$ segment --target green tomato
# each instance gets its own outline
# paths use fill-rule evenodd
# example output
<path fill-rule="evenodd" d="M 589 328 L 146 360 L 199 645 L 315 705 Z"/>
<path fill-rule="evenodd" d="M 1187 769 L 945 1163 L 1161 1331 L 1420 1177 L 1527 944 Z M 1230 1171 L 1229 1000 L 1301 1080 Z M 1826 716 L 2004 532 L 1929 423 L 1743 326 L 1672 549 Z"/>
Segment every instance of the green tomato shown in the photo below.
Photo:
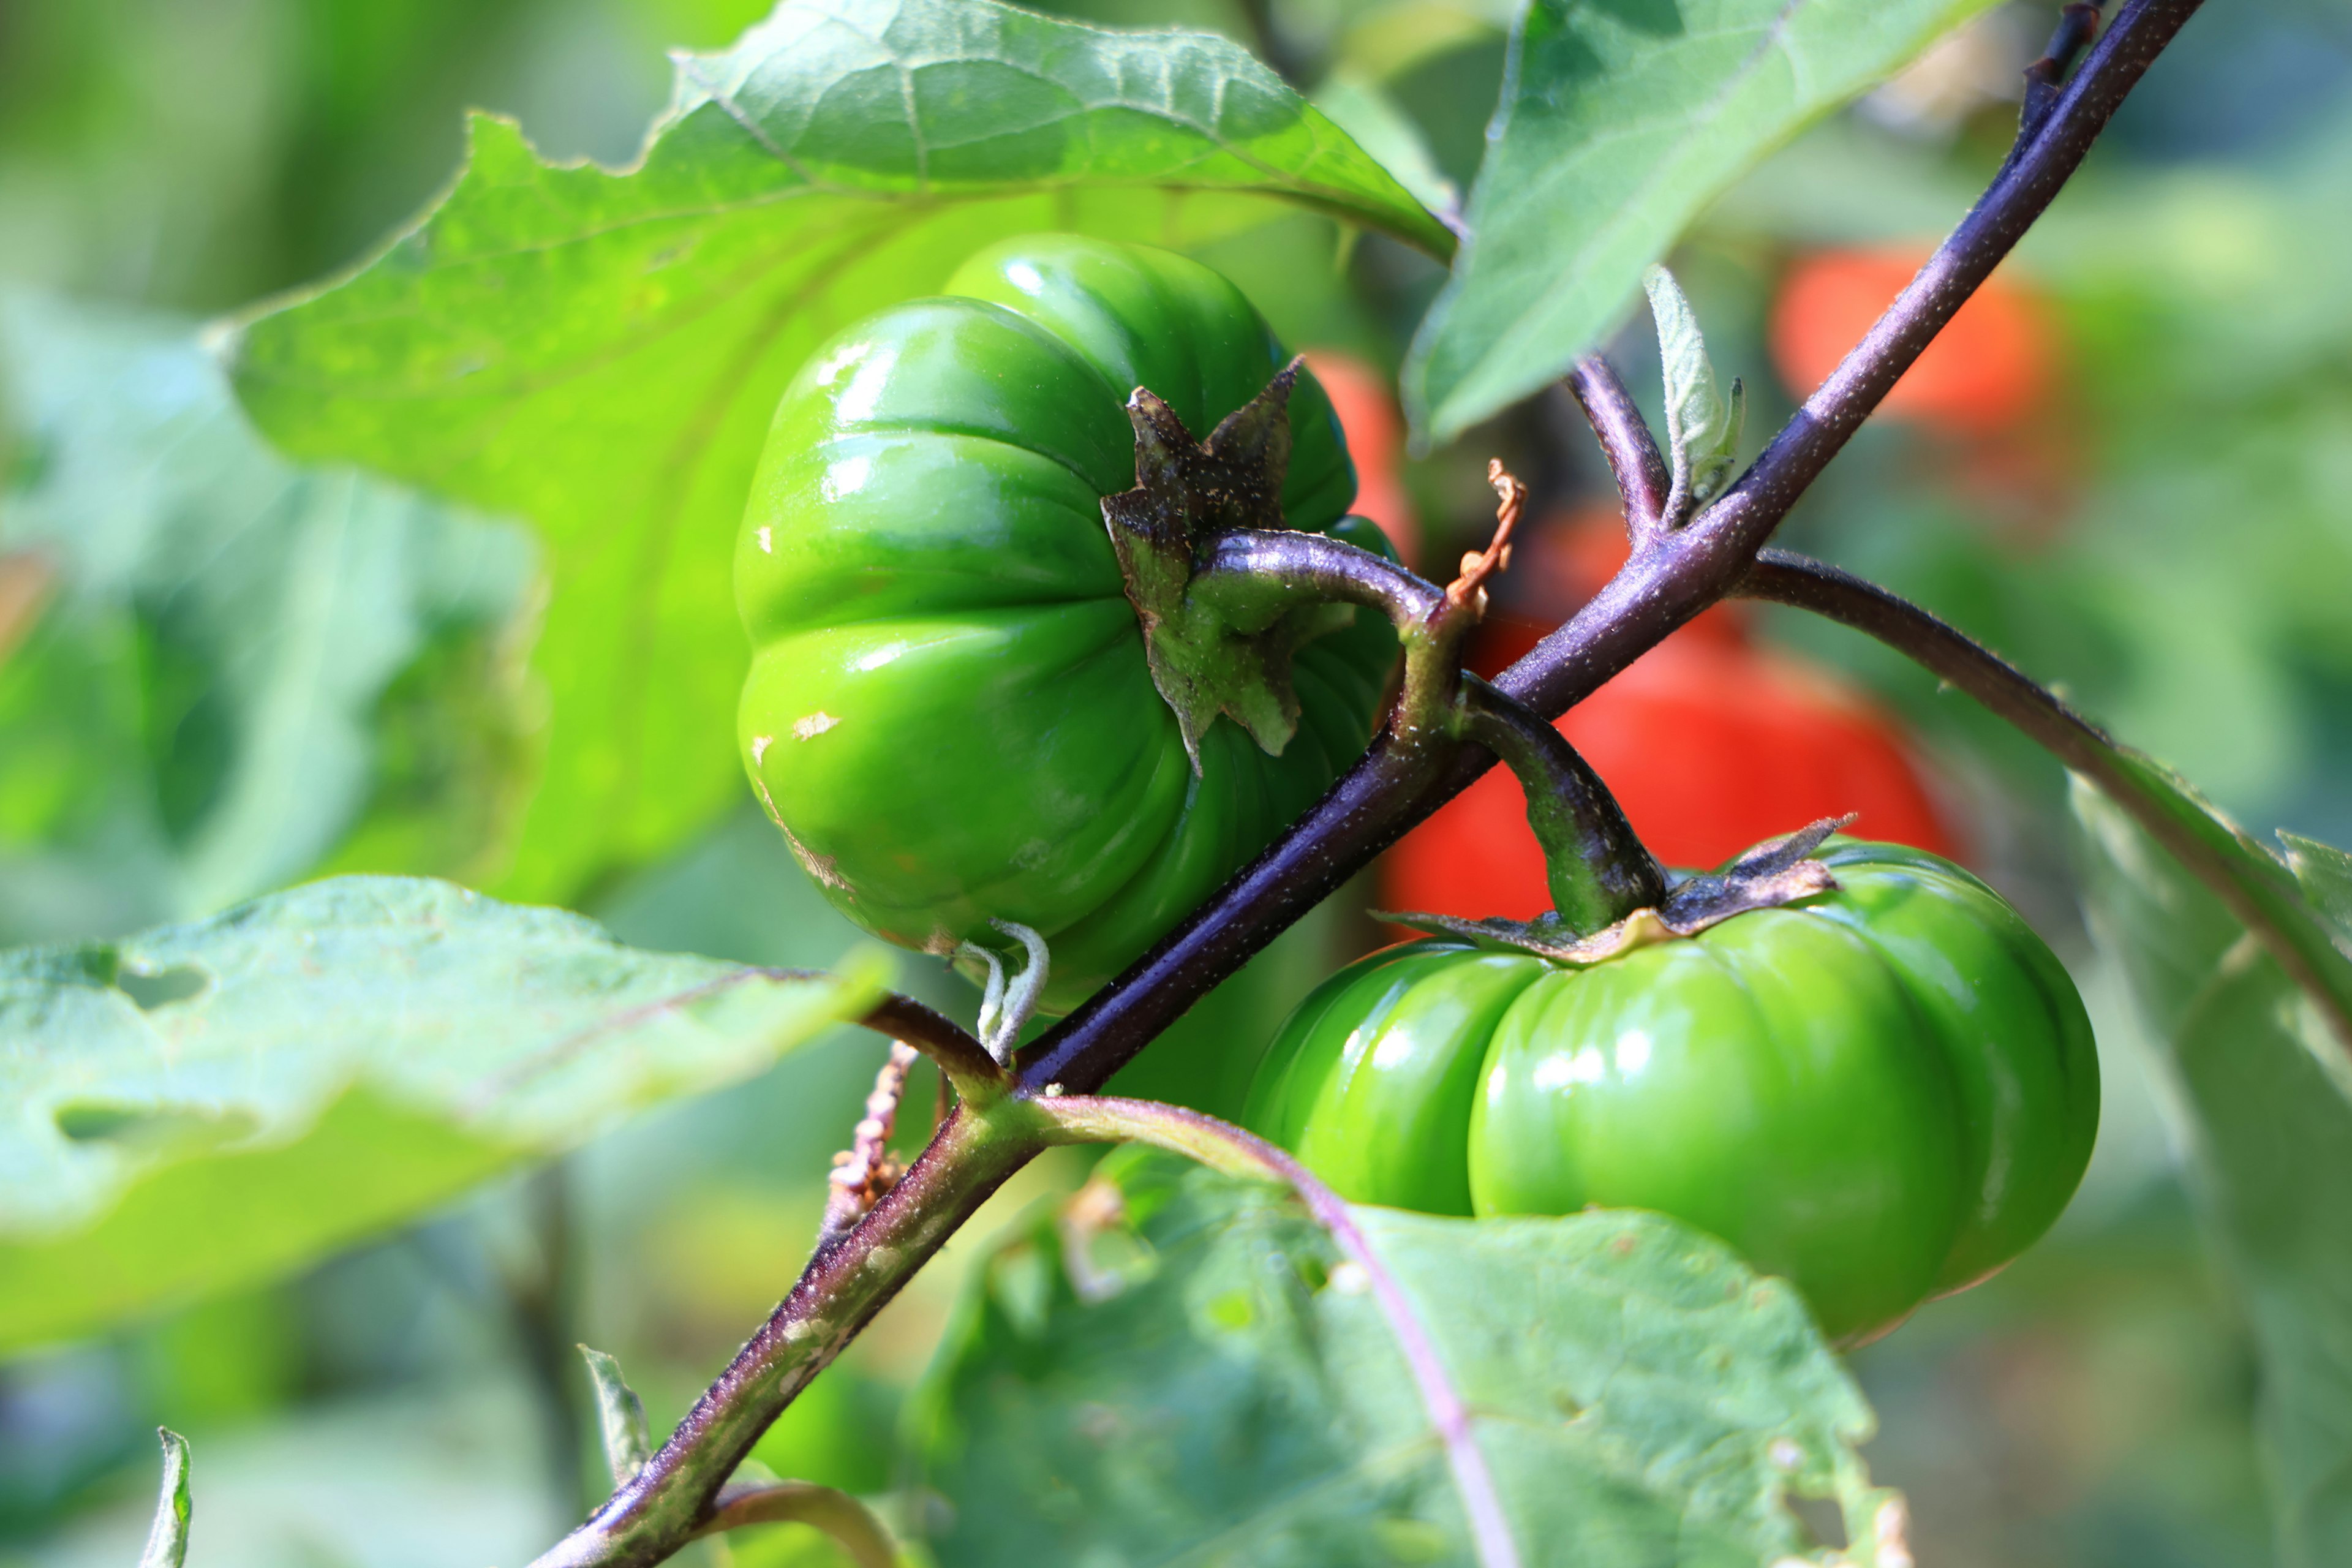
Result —
<path fill-rule="evenodd" d="M 1288 358 L 1239 290 L 1208 268 L 1164 251 L 1065 236 L 1037 236 L 997 246 L 970 259 L 938 297 L 901 303 L 854 325 L 816 353 L 782 397 L 754 481 L 737 552 L 737 599 L 755 651 L 739 710 L 739 736 L 755 789 L 830 900 L 866 929 L 898 944 L 942 953 L 969 940 L 1005 947 L 992 919 L 1032 926 L 1052 943 L 1047 1010 L 1065 1011 L 1129 963 L 1307 809 L 1367 744 L 1396 645 L 1386 623 L 1368 614 L 1297 650 L 1291 669 L 1302 722 L 1279 756 L 1266 754 L 1228 718 L 1209 728 L 1195 773 L 1172 712 L 1155 688 L 1099 502 L 1136 484 L 1135 437 L 1124 404 L 1139 384 L 1163 396 L 1197 437 L 1262 391 Z M 1328 398 L 1304 374 L 1288 404 L 1295 442 L 1281 498 L 1288 522 L 1384 549 L 1370 524 L 1343 518 L 1355 481 Z"/>
<path fill-rule="evenodd" d="M 1799 904 L 1741 913 L 1693 937 L 1637 947 L 1587 968 L 1439 939 L 1412 942 L 1365 958 L 1329 979 L 1286 1023 L 1255 1079 L 1245 1120 L 1351 1200 L 1452 1215 L 1570 1214 L 1590 1205 L 1654 1208 L 1709 1231 L 1799 1287 L 1831 1337 L 1853 1342 L 1885 1331 L 1927 1298 L 1975 1284 L 2018 1255 L 2056 1219 L 2086 1168 L 2099 1115 L 2096 1053 L 2081 998 L 2056 957 L 2004 900 L 1948 861 L 1902 847 L 1833 839 L 1822 854 L 1838 887 Z"/>

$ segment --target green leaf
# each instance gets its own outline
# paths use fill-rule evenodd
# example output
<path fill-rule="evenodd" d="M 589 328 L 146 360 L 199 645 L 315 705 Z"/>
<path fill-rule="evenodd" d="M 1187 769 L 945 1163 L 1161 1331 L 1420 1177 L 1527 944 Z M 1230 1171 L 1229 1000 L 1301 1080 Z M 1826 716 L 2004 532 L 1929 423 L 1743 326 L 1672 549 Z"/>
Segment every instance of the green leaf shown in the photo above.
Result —
<path fill-rule="evenodd" d="M 264 429 L 294 453 L 353 460 L 535 521 L 550 553 L 556 585 L 537 660 L 552 699 L 546 780 L 530 809 L 508 891 L 560 900 L 600 873 L 672 845 L 742 792 L 731 721 L 745 655 L 730 585 L 732 535 L 773 405 L 799 363 L 835 330 L 894 300 L 935 290 L 966 255 L 998 237 L 1035 229 L 1072 229 L 1187 247 L 1305 205 L 1446 254 L 1453 238 L 1377 163 L 1237 45 L 1205 34 L 1112 32 L 976 0 L 790 0 L 726 53 L 680 58 L 673 104 L 628 172 L 544 163 L 508 121 L 478 116 L 467 166 L 440 206 L 358 275 L 248 325 L 236 346 L 237 389 Z"/>
<path fill-rule="evenodd" d="M 1311 101 L 1328 117 L 1378 162 L 1423 205 L 1436 215 L 1457 212 L 1461 193 L 1439 166 L 1424 135 L 1392 96 L 1373 77 L 1344 67 L 1332 71 L 1316 89 Z"/>
<path fill-rule="evenodd" d="M 2339 949 L 2322 919 L 2337 907 L 2322 896 L 2315 904 L 2293 868 L 2279 859 L 2165 764 L 2128 746 L 2113 746 L 2118 775 L 2112 783 L 2128 788 L 2128 798 L 2119 802 L 2141 829 L 2158 828 L 2173 858 L 2194 857 L 2196 876 L 2208 889 L 2225 889 L 2232 931 L 2252 930 L 2330 1022 L 2345 1051 L 2352 1052 L 2352 954 Z M 2315 865 L 2307 852 L 2303 862 L 2314 885 L 2326 889 L 2331 865 Z M 2113 855 L 2128 854 L 2128 838 L 2119 838 L 2107 847 Z M 2193 957 L 2179 968 L 2183 975 L 2196 973 L 2200 960 Z"/>
<path fill-rule="evenodd" d="M 950 1503 L 931 1544 L 943 1565 L 1211 1561 L 1237 1565 L 1469 1562 L 1469 1546 L 1443 1447 L 1363 1277 L 1278 1190 L 1122 1152 L 1070 1206 L 1019 1233 L 984 1265 L 922 1400 L 926 1479 Z M 1749 1564 L 1809 1550 L 1789 1498 L 1837 1498 L 1851 1538 L 1868 1542 L 1900 1503 L 1871 1488 L 1855 1447 L 1872 1430 L 1869 1411 L 1785 1284 L 1755 1278 L 1720 1245 L 1659 1215 L 1628 1212 L 1472 1222 L 1366 1208 L 1352 1211 L 1377 1255 L 1402 1283 L 1465 1402 L 1525 1563 Z"/>
<path fill-rule="evenodd" d="M 1991 0 L 1532 0 L 1515 32 L 1486 160 L 1468 203 L 1468 232 L 1451 280 L 1423 325 L 1404 370 L 1403 390 L 1416 432 L 1442 443 L 1556 377 L 1619 322 L 1647 267 L 1660 259 L 1692 219 L 1746 170 L 1807 123 L 1886 77 L 1946 29 L 1988 6 Z"/>
<path fill-rule="evenodd" d="M 2315 914 L 2322 921 L 2340 949 L 2352 958 L 2352 854 L 2283 830 L 2279 836 L 2286 848 L 2289 866 Z"/>
<path fill-rule="evenodd" d="M 2281 1562 L 2292 1568 L 2352 1562 L 2352 1226 L 2346 1226 L 2344 1194 L 2352 1191 L 2352 1061 L 2319 1008 L 2218 899 L 2159 848 L 2114 800 L 2078 781 L 2074 804 L 2086 846 L 2087 891 L 2095 931 L 2120 959 L 2186 1111 L 2192 1176 L 2204 1220 L 2244 1298 L 2262 1362 L 2262 1412 Z"/>
<path fill-rule="evenodd" d="M 160 1493 L 150 1533 L 140 1561 L 140 1568 L 182 1568 L 185 1559 L 192 1510 L 188 1444 L 185 1438 L 169 1429 L 158 1427 L 163 1458 Z"/>
<path fill-rule="evenodd" d="M 642 1400 L 626 1382 L 615 1357 L 583 1344 L 581 1349 L 597 1404 L 602 1444 L 614 1487 L 625 1484 L 641 1469 L 653 1452 Z"/>
<path fill-rule="evenodd" d="M 636 1109 L 751 1077 L 787 1049 L 868 1006 L 880 979 L 872 963 L 853 963 L 841 979 L 810 978 L 620 947 L 590 921 L 561 911 L 505 906 L 444 883 L 351 877 L 270 896 L 202 922 L 152 931 L 120 942 L 12 950 L 0 960 L 0 1348 L 72 1334 L 170 1300 L 264 1277 L 419 1214 L 502 1168 L 573 1146 Z"/>
<path fill-rule="evenodd" d="M 224 376 L 184 322 L 22 296 L 0 297 L 0 391 L 18 457 L 0 495 L 0 557 L 47 579 L 14 654 L 0 661 L 0 942 L 79 936 L 205 913 L 299 876 L 354 830 L 397 818 L 411 825 L 406 869 L 456 870 L 496 842 L 501 802 L 521 773 L 523 702 L 508 657 L 535 574 L 527 536 L 351 472 L 297 468 L 259 442 L 230 398 Z"/>
<path fill-rule="evenodd" d="M 1744 417 L 1744 397 L 1740 382 L 1734 380 L 1728 403 L 1724 397 L 1695 311 L 1670 271 L 1654 265 L 1643 277 L 1659 340 L 1672 484 L 1665 514 L 1668 526 L 1680 526 L 1699 505 L 1717 493 L 1730 475 Z"/>

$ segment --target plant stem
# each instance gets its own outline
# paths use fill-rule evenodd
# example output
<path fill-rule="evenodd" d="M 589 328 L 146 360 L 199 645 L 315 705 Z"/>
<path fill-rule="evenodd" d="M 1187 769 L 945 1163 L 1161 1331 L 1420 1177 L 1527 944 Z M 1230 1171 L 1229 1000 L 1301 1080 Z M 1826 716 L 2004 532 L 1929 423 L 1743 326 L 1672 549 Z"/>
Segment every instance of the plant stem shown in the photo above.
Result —
<path fill-rule="evenodd" d="M 1406 667 L 1396 722 L 1402 736 L 1418 737 L 1442 732 L 1455 689 L 1460 640 L 1476 618 L 1450 601 L 1444 591 L 1375 552 L 1323 534 L 1292 530 L 1236 530 L 1219 535 L 1196 566 L 1188 592 L 1231 622 L 1270 626 L 1289 610 L 1307 605 L 1338 602 L 1368 606 L 1387 615 L 1406 651 Z"/>
<path fill-rule="evenodd" d="M 1601 447 L 1622 500 L 1630 536 L 1636 551 L 1645 548 L 1663 529 L 1672 481 L 1667 463 L 1622 379 L 1605 359 L 1594 353 L 1576 360 L 1567 379 Z"/>
<path fill-rule="evenodd" d="M 1011 1083 L 1010 1074 L 991 1057 L 981 1042 L 951 1019 L 919 1001 L 895 993 L 887 994 L 858 1021 L 863 1026 L 908 1046 L 932 1059 L 940 1067 L 943 1079 L 964 1100 L 985 1103 L 1002 1096 Z"/>
<path fill-rule="evenodd" d="M 1444 1442 L 1481 1568 L 1517 1568 L 1520 1558 L 1495 1483 L 1475 1438 L 1469 1412 L 1411 1300 L 1357 1225 L 1348 1205 L 1289 1153 L 1247 1131 L 1195 1110 L 1154 1101 L 1108 1097 L 1042 1098 L 1034 1103 L 1059 1142 L 1139 1142 L 1185 1156 L 1226 1173 L 1288 1184 L 1349 1260 L 1360 1268 L 1414 1379 L 1433 1424 Z"/>
<path fill-rule="evenodd" d="M 2250 888 L 2228 853 L 2148 789 L 2140 770 L 2149 764 L 1997 655 L 1923 608 L 1853 574 L 1789 552 L 1763 551 L 1739 589 L 1744 595 L 1805 609 L 1864 632 L 1909 657 L 2026 734 L 2069 768 L 2095 782 L 2226 904 L 2328 1016 L 2341 1043 L 2352 1050 L 2352 1015 L 2335 1001 L 2337 994 L 2296 939 L 2296 931 L 2264 907 L 2263 889 Z M 2270 858 L 2256 845 L 2252 852 L 2266 866 Z"/>
<path fill-rule="evenodd" d="M 1001 1100 L 992 1108 L 960 1105 L 903 1178 L 844 1237 L 815 1253 L 793 1289 L 650 1460 L 573 1532 L 535 1561 L 533 1568 L 650 1568 L 713 1521 L 722 1488 L 766 1427 L 898 1292 L 919 1267 L 1009 1177 L 1045 1145 L 1024 1101 Z"/>
<path fill-rule="evenodd" d="M 891 1568 L 899 1559 L 887 1532 L 864 1504 L 836 1489 L 805 1482 L 785 1481 L 754 1486 L 729 1487 L 721 1495 L 709 1521 L 694 1533 L 698 1537 L 763 1523 L 797 1522 L 823 1530 L 843 1546 L 860 1568 Z"/>
<path fill-rule="evenodd" d="M 1481 679 L 1463 678 L 1463 729 L 1467 737 L 1498 755 L 1523 784 L 1529 824 L 1543 851 L 1553 907 L 1574 934 L 1583 937 L 1600 931 L 1639 909 L 1660 906 L 1667 891 L 1663 869 L 1642 843 L 1600 777 L 1551 723 Z"/>

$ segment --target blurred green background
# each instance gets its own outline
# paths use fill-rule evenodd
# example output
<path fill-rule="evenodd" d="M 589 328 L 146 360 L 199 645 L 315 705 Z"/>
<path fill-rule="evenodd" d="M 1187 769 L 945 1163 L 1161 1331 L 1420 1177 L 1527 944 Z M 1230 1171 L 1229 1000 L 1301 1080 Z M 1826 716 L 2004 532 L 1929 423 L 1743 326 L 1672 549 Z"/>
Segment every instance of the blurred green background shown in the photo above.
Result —
<path fill-rule="evenodd" d="M 1923 419 L 1874 422 L 1790 521 L 1787 541 L 1874 575 L 1952 617 L 2191 777 L 2246 823 L 2352 841 L 2352 8 L 2332 0 L 2213 0 L 2162 62 L 2004 276 L 2052 322 L 2054 350 L 2028 417 L 1962 432 Z M 570 1159 L 294 1279 L 0 1363 L 0 1564 L 128 1563 L 146 1527 L 158 1421 L 195 1440 L 199 1562 L 292 1564 L 526 1560 L 597 1483 L 570 1344 L 582 1339 L 619 1354 L 659 1425 L 677 1417 L 798 1268 L 822 1203 L 822 1177 L 880 1059 L 874 1041 L 844 1035 L 740 1089 L 650 1116 Z M 751 0 L 16 0 L 0 7 L 0 328 L 29 342 L 73 300 L 96 322 L 228 311 L 358 260 L 451 176 L 467 105 L 514 114 L 545 153 L 625 163 L 669 90 L 665 47 L 718 47 L 764 9 Z M 2077 966 L 2099 1025 L 2109 1104 L 2091 1178 L 2058 1232 L 1991 1286 L 1940 1304 L 1854 1361 L 1883 1420 L 1873 1465 L 1911 1496 L 1921 1557 L 1944 1568 L 2213 1568 L 2269 1562 L 2245 1331 L 2193 1231 L 2163 1100 L 2116 979 L 2094 959 L 2074 904 L 2058 770 L 1934 683 L 1830 627 L 1774 617 L 1765 634 L 1874 692 L 1906 722 L 1974 865 L 2012 894 Z M 501 793 L 529 774 L 529 693 L 493 702 L 530 598 L 528 551 L 509 540 L 419 579 L 413 626 L 353 700 L 364 763 L 356 800 L 296 858 L 191 879 L 194 837 L 225 786 L 205 749 L 233 662 L 171 595 L 131 590 L 116 653 L 0 606 L 0 883 L 6 941 L 100 936 L 332 868 L 463 873 L 496 857 Z M 1849 247 L 1933 242 L 2000 162 L 2015 114 L 2007 91 L 2056 7 L 2017 5 L 1772 159 L 1705 219 L 1675 258 L 1723 367 L 1748 378 L 1752 447 L 1803 395 L 1774 373 L 1773 303 L 1807 258 Z M 1213 26 L 1250 43 L 1429 192 L 1474 175 L 1501 68 L 1506 10 L 1483 0 L 1080 0 L 1065 11 L 1105 22 Z M 599 889 L 590 910 L 635 944 L 772 963 L 824 964 L 853 942 L 748 807 L 676 856 Z M 1303 216 L 1223 242 L 1207 257 L 1247 287 L 1286 335 L 1392 372 L 1440 275 L 1401 247 Z M 944 1322 L 977 1233 L 961 1238 L 761 1447 L 772 1468 L 878 1496 L 894 1489 L 893 1424 Z M 1570 404 L 1550 396 L 1402 471 L 1430 562 L 1484 539 L 1486 457 L 1499 452 L 1560 511 L 1607 486 Z M 1303 927 L 1191 1028 L 1265 1030 L 1323 963 L 1372 939 L 1366 896 Z M 147 699 L 113 749 L 95 746 L 96 708 L 52 701 L 70 669 L 102 687 L 129 668 Z M 736 1542 L 741 1561 L 830 1561 L 832 1547 L 788 1528 Z M 57 492 L 37 444 L 16 440 L 0 509 Z M 992 1206 L 1000 1219 L 1080 1179 L 1076 1162 L 1037 1166 Z M 1640 395 L 1655 402 L 1649 342 L 1635 324 L 1612 346 Z M 908 959 L 904 983 L 968 1012 L 967 988 Z M 1504 589 L 1529 615 L 1569 608 L 1524 576 Z M 920 1132 L 932 1086 L 919 1073 L 903 1142 Z M 37 402 L 21 340 L 7 398 Z"/>

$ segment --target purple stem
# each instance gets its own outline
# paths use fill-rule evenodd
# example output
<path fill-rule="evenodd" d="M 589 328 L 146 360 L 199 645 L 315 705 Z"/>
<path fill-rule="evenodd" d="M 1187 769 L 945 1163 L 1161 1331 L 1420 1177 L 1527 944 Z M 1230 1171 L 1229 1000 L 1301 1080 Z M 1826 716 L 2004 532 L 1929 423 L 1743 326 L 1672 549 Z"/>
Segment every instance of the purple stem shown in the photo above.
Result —
<path fill-rule="evenodd" d="M 1576 360 L 1567 379 L 1601 446 L 1624 507 L 1626 525 L 1636 550 L 1645 548 L 1661 528 L 1671 487 L 1671 473 L 1654 437 L 1621 378 L 1606 360 L 1595 353 Z"/>

